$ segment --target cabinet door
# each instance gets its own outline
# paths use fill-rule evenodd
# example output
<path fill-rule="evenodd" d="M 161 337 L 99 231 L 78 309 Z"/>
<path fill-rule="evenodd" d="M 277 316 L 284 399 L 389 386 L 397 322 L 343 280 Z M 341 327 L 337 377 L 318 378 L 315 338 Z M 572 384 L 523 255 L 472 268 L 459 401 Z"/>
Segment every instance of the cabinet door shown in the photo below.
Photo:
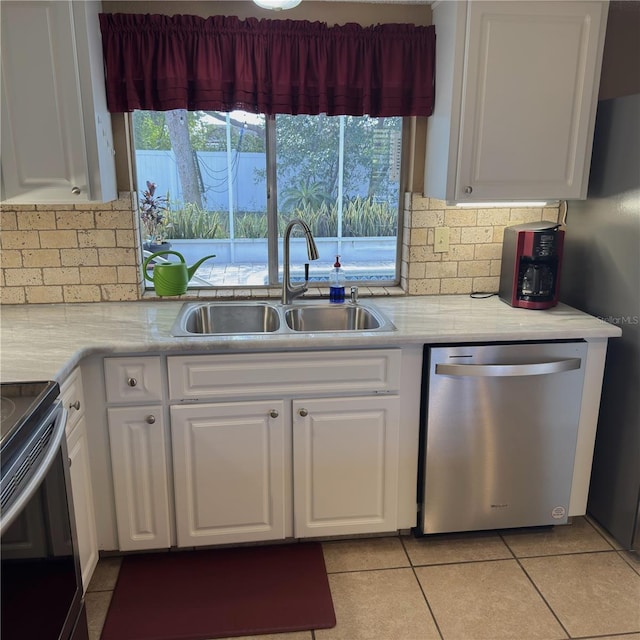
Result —
<path fill-rule="evenodd" d="M 49 203 L 86 203 L 93 200 L 113 200 L 117 195 L 110 115 L 106 111 L 97 2 L 72 3 L 68 0 L 2 1 L 2 46 L 1 129 L 2 188 L 1 200 L 18 204 Z"/>
<path fill-rule="evenodd" d="M 70 463 L 70 475 L 81 569 L 84 590 L 86 591 L 92 576 L 98 560 L 98 549 L 91 475 L 85 419 L 82 415 L 68 439 L 68 452 Z"/>
<path fill-rule="evenodd" d="M 290 517 L 290 488 L 290 473 L 284 435 L 285 407 L 282 401 L 263 401 L 257 402 L 225 403 L 171 407 L 171 417 L 177 533 L 178 546 L 193 546 L 285 538 L 287 534 L 285 520 Z"/>
<path fill-rule="evenodd" d="M 300 400 L 293 401 L 294 499 L 294 536 L 299 537 L 396 531 L 397 526 L 398 447 L 399 429 L 399 398 L 395 396 Z"/>
<path fill-rule="evenodd" d="M 107 410 L 119 546 L 120 551 L 162 548 L 170 547 L 170 528 L 165 427 L 161 406 L 111 408 Z"/>
<path fill-rule="evenodd" d="M 488 2 L 470 1 L 468 6 L 460 139 L 455 197 L 456 201 L 527 199 L 573 199 L 586 197 L 607 7 L 607 2 Z"/>

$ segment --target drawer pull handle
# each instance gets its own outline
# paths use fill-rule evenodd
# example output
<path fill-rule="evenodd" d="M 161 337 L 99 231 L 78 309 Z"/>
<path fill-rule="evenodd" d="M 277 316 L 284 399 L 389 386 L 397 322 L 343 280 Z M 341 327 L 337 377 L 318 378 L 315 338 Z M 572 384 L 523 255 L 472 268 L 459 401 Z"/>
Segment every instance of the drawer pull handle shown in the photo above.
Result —
<path fill-rule="evenodd" d="M 302 417 L 306 417 L 308 416 L 308 412 L 306 409 L 302 408 L 298 411 L 298 414 Z"/>
<path fill-rule="evenodd" d="M 75 186 L 71 189 L 71 193 L 74 195 L 79 195 L 81 194 L 81 190 L 79 187 Z"/>
<path fill-rule="evenodd" d="M 79 400 L 77 400 L 73 403 L 70 403 L 69 405 L 69 409 L 73 409 L 78 410 L 80 409 L 81 404 Z"/>
<path fill-rule="evenodd" d="M 278 411 L 274 410 L 271 410 L 269 414 L 271 418 L 277 418 L 279 415 Z"/>
<path fill-rule="evenodd" d="M 156 421 L 156 419 L 154 415 L 148 415 L 146 418 L 146 422 L 149 424 L 154 424 Z"/>
<path fill-rule="evenodd" d="M 132 377 L 131 377 L 127 379 L 127 385 L 131 387 L 133 387 L 137 386 L 137 379 Z"/>

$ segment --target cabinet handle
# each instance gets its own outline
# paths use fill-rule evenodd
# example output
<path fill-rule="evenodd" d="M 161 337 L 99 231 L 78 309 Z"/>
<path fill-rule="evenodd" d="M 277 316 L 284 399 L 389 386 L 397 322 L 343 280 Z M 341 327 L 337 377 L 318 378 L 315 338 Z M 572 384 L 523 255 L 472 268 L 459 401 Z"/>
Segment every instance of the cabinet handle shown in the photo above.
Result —
<path fill-rule="evenodd" d="M 81 404 L 79 400 L 77 400 L 73 403 L 70 403 L 69 405 L 69 409 L 73 409 L 78 410 L 80 409 Z"/>
<path fill-rule="evenodd" d="M 148 415 L 146 418 L 146 422 L 149 424 L 154 424 L 156 421 L 156 419 L 154 415 Z"/>
<path fill-rule="evenodd" d="M 137 379 L 131 377 L 127 379 L 127 385 L 131 387 L 133 387 L 137 386 Z"/>
<path fill-rule="evenodd" d="M 277 418 L 279 415 L 278 411 L 274 410 L 271 410 L 269 414 L 271 418 Z"/>
<path fill-rule="evenodd" d="M 298 414 L 302 417 L 306 417 L 308 416 L 308 412 L 306 409 L 302 408 L 298 411 Z"/>
<path fill-rule="evenodd" d="M 80 195 L 81 193 L 81 189 L 77 187 L 73 187 L 71 190 L 71 193 L 74 195 Z"/>
<path fill-rule="evenodd" d="M 467 194 L 471 194 L 473 192 L 473 188 L 471 186 L 467 186 L 466 188 L 465 186 L 464 193 Z"/>

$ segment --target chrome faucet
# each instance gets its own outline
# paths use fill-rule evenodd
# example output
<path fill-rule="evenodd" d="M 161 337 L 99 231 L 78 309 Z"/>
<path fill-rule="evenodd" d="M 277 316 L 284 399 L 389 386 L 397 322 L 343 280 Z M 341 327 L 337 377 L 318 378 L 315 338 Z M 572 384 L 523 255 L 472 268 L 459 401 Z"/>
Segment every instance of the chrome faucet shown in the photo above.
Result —
<path fill-rule="evenodd" d="M 294 226 L 300 225 L 304 233 L 307 245 L 307 251 L 309 260 L 317 260 L 319 256 L 318 250 L 309 227 L 304 221 L 296 218 L 290 221 L 286 228 L 283 241 L 284 247 L 283 270 L 282 304 L 286 305 L 290 304 L 293 299 L 303 294 L 307 290 L 308 276 L 308 263 L 305 264 L 305 284 L 293 287 L 291 284 L 290 279 L 290 237 Z"/>

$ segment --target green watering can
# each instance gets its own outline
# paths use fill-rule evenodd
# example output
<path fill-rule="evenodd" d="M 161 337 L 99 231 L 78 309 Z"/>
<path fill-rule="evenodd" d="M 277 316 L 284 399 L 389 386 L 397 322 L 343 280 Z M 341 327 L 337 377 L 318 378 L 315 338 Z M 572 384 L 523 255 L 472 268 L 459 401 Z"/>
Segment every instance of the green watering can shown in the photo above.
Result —
<path fill-rule="evenodd" d="M 148 280 L 153 283 L 157 295 L 162 296 L 172 296 L 184 294 L 187 290 L 188 283 L 193 276 L 200 265 L 206 260 L 215 257 L 215 255 L 205 256 L 190 267 L 187 266 L 183 256 L 179 252 L 168 250 L 154 253 L 144 260 L 143 267 L 144 277 Z M 177 263 L 168 263 L 170 262 L 157 263 L 153 265 L 153 277 L 150 277 L 147 270 L 150 262 L 158 256 L 172 254 L 178 256 L 181 262 Z"/>

